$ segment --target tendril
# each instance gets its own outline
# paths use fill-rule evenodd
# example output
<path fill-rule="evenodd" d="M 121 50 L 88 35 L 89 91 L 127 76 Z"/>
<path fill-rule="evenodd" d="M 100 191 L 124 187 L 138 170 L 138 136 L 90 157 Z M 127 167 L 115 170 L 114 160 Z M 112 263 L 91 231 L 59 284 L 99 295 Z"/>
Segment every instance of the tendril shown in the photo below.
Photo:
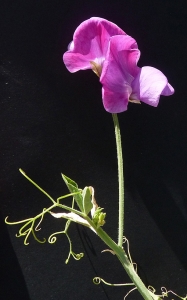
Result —
<path fill-rule="evenodd" d="M 77 254 L 72 251 L 71 254 L 75 260 L 80 260 L 84 255 L 84 253 L 79 253 Z M 66 264 L 70 261 L 67 259 L 66 262 Z"/>
<path fill-rule="evenodd" d="M 43 241 L 39 240 L 36 236 L 35 231 L 33 228 L 35 220 L 33 223 L 32 229 L 32 233 L 35 240 L 40 243 L 45 243 L 46 241 L 45 237 L 44 239 L 43 237 Z M 38 225 L 37 224 L 37 226 L 38 226 Z"/>
<path fill-rule="evenodd" d="M 163 299 L 166 297 L 170 296 L 168 295 L 169 293 L 177 297 L 182 300 L 187 300 L 187 295 L 184 297 L 180 296 L 171 290 L 167 290 L 165 287 L 161 287 L 161 293 L 163 294 L 159 295 L 156 295 L 157 296 Z M 148 286 L 148 290 L 155 295 L 155 291 L 156 292 L 155 288 L 151 286 Z"/>
<path fill-rule="evenodd" d="M 78 192 L 76 192 L 64 195 L 57 198 L 57 203 L 58 205 L 60 200 L 74 195 L 79 194 L 83 191 L 81 190 Z M 73 209 L 74 203 L 74 199 L 73 197 L 72 207 Z"/>
<path fill-rule="evenodd" d="M 43 208 L 43 214 L 42 214 L 39 222 L 38 223 L 35 228 L 35 231 L 38 231 L 42 229 L 40 228 L 38 228 L 42 222 L 43 220 L 44 214 L 46 210 L 46 208 Z"/>
<path fill-rule="evenodd" d="M 49 236 L 48 241 L 50 244 L 54 244 L 55 243 L 57 239 L 56 235 L 61 234 L 65 234 L 65 230 L 57 232 L 56 232 L 52 234 Z"/>
<path fill-rule="evenodd" d="M 114 251 L 110 249 L 105 249 L 101 251 L 101 253 L 108 252 L 109 252 L 113 255 L 116 255 Z"/>
<path fill-rule="evenodd" d="M 137 289 L 137 287 L 133 288 L 125 295 L 124 300 L 125 300 L 130 293 Z"/>
<path fill-rule="evenodd" d="M 19 170 L 24 177 L 29 181 L 38 189 L 50 199 L 53 203 L 54 204 L 56 204 L 55 200 L 45 191 L 39 186 L 28 176 L 27 176 L 25 172 L 20 168 Z"/>
<path fill-rule="evenodd" d="M 23 224 L 16 235 L 16 237 L 23 237 L 24 235 L 24 244 L 27 245 L 29 244 L 28 239 L 31 233 L 33 235 L 34 239 L 40 243 L 42 243 L 46 242 L 46 239 L 40 240 L 36 235 L 36 231 L 37 233 L 40 229 L 41 230 L 40 226 L 46 213 L 51 213 L 52 208 L 58 207 L 64 209 L 84 218 L 84 214 L 80 211 L 74 209 L 74 205 L 75 201 L 74 195 L 81 194 L 83 190 L 79 189 L 78 190 L 78 191 L 71 193 L 58 197 L 56 201 L 45 191 L 39 186 L 29 177 L 26 174 L 22 169 L 19 169 L 22 175 L 38 189 L 50 199 L 53 203 L 48 209 L 44 208 L 43 211 L 34 217 L 19 221 L 15 222 L 10 222 L 8 221 L 8 217 L 5 218 L 5 223 L 10 225 L 14 225 Z M 85 255 L 81 253 L 76 254 L 72 249 L 72 243 L 68 234 L 68 229 L 71 223 L 71 220 L 67 220 L 65 225 L 65 229 L 62 231 L 56 232 L 50 235 L 47 241 L 51 244 L 55 243 L 57 239 L 57 235 L 60 234 L 65 234 L 68 240 L 69 244 L 69 254 L 67 260 L 66 258 L 66 263 L 68 263 L 71 255 L 74 259 L 79 260 Z M 73 196 L 72 200 L 71 207 L 61 204 L 59 201 L 71 196 L 72 198 Z"/>
<path fill-rule="evenodd" d="M 93 283 L 97 285 L 99 285 L 101 282 L 105 284 L 105 285 L 112 286 L 130 286 L 135 284 L 133 283 L 123 283 L 119 284 L 111 283 L 106 282 L 105 280 L 100 277 L 94 277 L 93 279 Z"/>
<path fill-rule="evenodd" d="M 81 253 L 77 254 L 72 251 L 72 243 L 70 238 L 67 232 L 68 231 L 64 231 L 65 234 L 69 242 L 69 253 L 67 258 L 65 262 L 66 264 L 68 263 L 71 256 L 72 255 L 75 260 L 80 260 L 84 255 L 84 253 Z M 67 220 L 66 224 L 68 222 Z"/>
<path fill-rule="evenodd" d="M 132 265 L 133 263 L 130 253 L 129 246 L 129 241 L 128 240 L 124 235 L 123 240 L 123 244 L 125 244 L 126 242 L 127 246 L 127 251 L 128 257 Z"/>
<path fill-rule="evenodd" d="M 19 221 L 13 222 L 11 222 L 7 221 L 8 216 L 7 218 L 6 216 L 5 223 L 9 225 L 14 225 L 21 224 L 25 223 L 19 230 L 17 234 L 16 233 L 16 237 L 21 237 L 25 236 L 24 241 L 24 245 L 29 245 L 28 239 L 31 233 L 33 234 L 34 239 L 40 243 L 45 243 L 46 241 L 46 239 L 41 240 L 37 238 L 35 232 L 41 230 L 38 228 L 42 221 L 43 221 L 44 215 L 44 214 L 48 212 L 56 206 L 56 204 L 54 204 L 47 209 L 44 208 L 42 212 L 34 217 L 32 218 L 27 219 Z M 35 223 L 38 218 L 39 220 L 38 224 L 34 227 Z"/>

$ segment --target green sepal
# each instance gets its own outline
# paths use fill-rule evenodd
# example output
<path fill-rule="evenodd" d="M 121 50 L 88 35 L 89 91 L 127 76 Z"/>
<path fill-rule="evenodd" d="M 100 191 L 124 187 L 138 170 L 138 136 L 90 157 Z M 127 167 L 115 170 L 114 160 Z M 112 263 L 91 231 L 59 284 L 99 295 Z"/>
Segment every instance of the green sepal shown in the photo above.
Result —
<path fill-rule="evenodd" d="M 63 174 L 61 174 L 64 181 L 68 188 L 71 193 L 78 193 L 73 196 L 81 212 L 84 212 L 83 205 L 83 199 L 81 191 L 78 187 L 77 183 Z"/>
<path fill-rule="evenodd" d="M 87 216 L 91 210 L 93 206 L 93 205 L 91 201 L 91 194 L 90 189 L 89 187 L 85 187 L 83 190 L 82 194 L 83 198 L 83 206 L 84 212 Z"/>
<path fill-rule="evenodd" d="M 94 214 L 94 215 L 92 219 L 94 223 L 97 227 L 98 229 L 101 225 L 102 227 L 105 223 L 105 221 L 106 213 L 104 213 L 102 212 L 103 208 L 98 207 Z"/>

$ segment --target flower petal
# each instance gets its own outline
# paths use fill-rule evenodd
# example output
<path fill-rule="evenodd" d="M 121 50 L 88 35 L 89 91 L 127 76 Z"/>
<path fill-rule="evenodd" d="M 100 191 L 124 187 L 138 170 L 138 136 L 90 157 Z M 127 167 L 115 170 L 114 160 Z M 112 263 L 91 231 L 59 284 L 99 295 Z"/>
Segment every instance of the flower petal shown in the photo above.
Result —
<path fill-rule="evenodd" d="M 168 96 L 172 95 L 174 92 L 175 92 L 173 87 L 168 83 L 162 92 L 161 95 Z"/>
<path fill-rule="evenodd" d="M 173 94 L 174 93 L 174 89 L 172 87 L 168 82 L 167 78 L 166 77 L 162 72 L 157 69 L 152 67 L 147 66 L 140 69 L 138 74 L 132 83 L 132 99 L 138 99 L 152 106 L 156 107 L 159 103 L 160 95 L 163 95 L 168 96 Z"/>
<path fill-rule="evenodd" d="M 119 113 L 127 110 L 129 96 L 130 94 L 130 92 L 128 92 L 128 86 L 127 89 L 120 93 L 114 92 L 105 88 L 102 88 L 102 94 L 103 104 L 106 111 L 110 113 Z"/>
<path fill-rule="evenodd" d="M 70 43 L 68 51 L 64 53 L 63 58 L 65 64 L 67 68 L 70 72 L 75 72 L 79 70 L 91 69 L 90 61 L 94 61 L 98 64 L 102 64 L 105 58 L 107 50 L 110 37 L 114 35 L 125 35 L 126 33 L 115 24 L 104 19 L 96 17 L 93 17 L 85 21 L 80 24 L 75 31 L 72 42 Z"/>
<path fill-rule="evenodd" d="M 140 54 L 136 41 L 130 36 L 126 35 L 127 36 L 115 36 L 111 37 L 106 57 L 103 67 L 102 74 L 100 80 L 101 83 L 111 89 L 116 88 L 121 85 L 123 86 L 125 82 L 129 84 L 133 81 L 134 77 L 138 74 L 139 70 L 137 66 L 137 62 L 139 58 Z"/>
<path fill-rule="evenodd" d="M 139 69 L 136 65 L 140 55 L 140 51 L 138 50 L 136 41 L 131 37 L 126 35 L 124 36 L 115 36 L 111 37 L 105 61 L 103 65 L 103 68 L 100 80 L 103 86 L 102 94 L 103 100 L 103 104 L 106 110 L 111 113 L 117 113 L 125 111 L 127 108 L 129 97 L 132 91 L 131 84 L 134 79 L 134 76 L 138 75 Z"/>

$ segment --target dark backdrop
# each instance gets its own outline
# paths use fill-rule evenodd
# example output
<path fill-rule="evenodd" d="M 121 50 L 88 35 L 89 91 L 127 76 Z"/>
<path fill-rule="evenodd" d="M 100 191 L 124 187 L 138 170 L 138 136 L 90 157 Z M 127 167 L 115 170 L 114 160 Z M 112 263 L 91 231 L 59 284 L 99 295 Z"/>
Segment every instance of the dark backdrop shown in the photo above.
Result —
<path fill-rule="evenodd" d="M 157 109 L 144 104 L 140 105 L 130 104 L 128 111 L 119 115 L 123 141 L 125 176 L 125 233 L 129 240 L 133 259 L 138 265 L 138 271 L 146 285 L 151 284 L 159 291 L 162 285 L 184 296 L 187 292 L 187 166 L 186 162 L 187 144 L 186 108 L 187 30 L 187 8 L 186 1 L 157 0 L 153 1 L 121 0 L 102 1 L 32 0 L 1 0 L 0 7 L 1 30 L 0 41 L 0 91 L 1 106 L 0 111 L 1 149 L 0 154 L 1 164 L 0 189 L 1 193 L 0 204 L 1 212 L 0 247 L 0 298 L 5 299 L 45 300 L 56 299 L 103 299 L 122 300 L 129 289 L 124 287 L 95 286 L 92 282 L 93 276 L 100 276 L 110 283 L 129 282 L 117 260 L 109 253 L 100 253 L 105 247 L 93 233 L 75 224 L 71 226 L 70 233 L 73 243 L 73 248 L 76 253 L 85 252 L 84 258 L 78 262 L 71 258 L 69 264 L 64 264 L 68 254 L 68 243 L 65 236 L 59 236 L 55 244 L 38 244 L 31 236 L 29 246 L 23 246 L 23 239 L 16 239 L 15 235 L 19 228 L 6 226 L 3 221 L 6 215 L 13 221 L 33 216 L 50 205 L 49 200 L 31 185 L 18 171 L 20 167 L 43 188 L 55 198 L 67 192 L 61 177 L 62 172 L 78 182 L 80 187 L 91 185 L 95 187 L 97 202 L 107 213 L 106 230 L 116 241 L 118 206 L 117 166 L 115 152 L 115 141 L 111 115 L 104 110 L 101 99 L 101 86 L 96 76 L 90 71 L 78 72 L 72 75 L 66 70 L 61 58 L 72 38 L 74 30 L 82 21 L 93 16 L 103 17 L 115 23 L 136 39 L 142 54 L 138 66 L 151 65 L 163 71 L 176 91 L 172 97 L 162 98 Z M 47 237 L 54 231 L 62 230 L 64 222 L 48 216 L 42 225 L 42 230 L 38 235 Z M 137 292 L 130 294 L 129 299 L 141 299 Z"/>

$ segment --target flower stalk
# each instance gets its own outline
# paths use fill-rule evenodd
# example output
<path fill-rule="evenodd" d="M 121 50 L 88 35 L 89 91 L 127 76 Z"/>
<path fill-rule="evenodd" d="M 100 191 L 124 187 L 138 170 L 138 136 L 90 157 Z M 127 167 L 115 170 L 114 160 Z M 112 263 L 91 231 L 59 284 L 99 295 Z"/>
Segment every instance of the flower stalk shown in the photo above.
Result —
<path fill-rule="evenodd" d="M 104 242 L 114 251 L 124 268 L 130 278 L 137 288 L 140 293 L 143 297 L 143 298 L 147 300 L 151 300 L 153 299 L 149 291 L 144 284 L 140 278 L 137 274 L 132 263 L 129 261 L 128 257 L 123 249 L 122 244 L 123 244 L 124 222 L 124 180 L 123 163 L 123 159 L 122 146 L 120 128 L 117 114 L 112 114 L 115 131 L 116 145 L 117 151 L 118 173 L 119 195 L 119 208 L 118 231 L 118 246 L 100 227 L 97 231 L 97 233 Z"/>
<path fill-rule="evenodd" d="M 112 114 L 114 124 L 115 132 L 116 143 L 117 153 L 118 170 L 118 174 L 119 194 L 119 209 L 118 228 L 118 246 L 122 247 L 123 242 L 124 222 L 124 182 L 123 163 L 122 146 L 121 139 L 120 128 L 117 114 Z"/>

